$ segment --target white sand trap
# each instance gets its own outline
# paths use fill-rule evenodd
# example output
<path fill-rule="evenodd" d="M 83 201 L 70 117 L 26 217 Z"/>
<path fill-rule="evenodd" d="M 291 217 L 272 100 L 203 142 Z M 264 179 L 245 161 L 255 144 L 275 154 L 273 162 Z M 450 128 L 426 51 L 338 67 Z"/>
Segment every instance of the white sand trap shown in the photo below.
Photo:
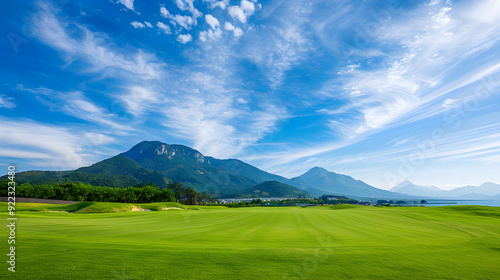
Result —
<path fill-rule="evenodd" d="M 131 205 L 132 207 L 132 211 L 143 211 L 145 210 L 140 207 L 136 207 L 138 206 Z"/>
<path fill-rule="evenodd" d="M 176 207 L 166 207 L 162 208 L 162 210 L 166 210 L 175 209 L 182 210 L 182 208 Z"/>

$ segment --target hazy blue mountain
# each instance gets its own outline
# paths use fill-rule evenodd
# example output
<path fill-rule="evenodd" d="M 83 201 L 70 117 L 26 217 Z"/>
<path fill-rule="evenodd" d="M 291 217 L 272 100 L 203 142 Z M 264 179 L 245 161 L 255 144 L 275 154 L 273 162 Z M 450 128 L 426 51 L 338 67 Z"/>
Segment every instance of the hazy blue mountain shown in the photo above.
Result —
<path fill-rule="evenodd" d="M 493 183 L 489 182 L 485 182 L 487 183 L 484 183 L 479 186 L 466 186 L 453 189 L 447 192 L 452 196 L 460 196 L 469 194 L 473 193 L 474 194 L 480 194 L 490 196 L 494 196 L 500 194 L 500 185 L 498 184 Z"/>
<path fill-rule="evenodd" d="M 437 187 L 433 186 L 421 186 L 414 184 L 407 180 L 390 189 L 393 191 L 412 195 L 429 197 L 442 198 L 470 199 L 490 199 L 492 196 L 500 194 L 500 185 L 494 183 L 488 182 L 483 184 L 479 186 L 468 186 L 460 187 L 450 190 L 442 190 Z"/>
<path fill-rule="evenodd" d="M 294 186 L 285 184 L 274 180 L 272 181 L 266 181 L 252 187 L 246 189 L 236 194 L 232 195 L 232 197 L 310 197 L 309 193 Z"/>
<path fill-rule="evenodd" d="M 382 190 L 369 185 L 360 180 L 356 180 L 349 176 L 335 173 L 336 172 L 331 172 L 320 167 L 314 167 L 305 173 L 297 177 L 312 187 L 321 191 L 336 194 L 340 194 L 352 197 L 379 198 L 402 198 L 409 197 L 409 195 Z"/>
<path fill-rule="evenodd" d="M 414 184 L 411 182 L 407 180 L 406 180 L 390 189 L 390 191 L 395 192 L 418 196 L 423 196 L 436 197 L 441 196 L 446 194 L 446 191 L 434 186 L 421 186 Z"/>
<path fill-rule="evenodd" d="M 500 194 L 497 195 L 489 197 L 489 199 L 494 200 L 500 200 Z"/>

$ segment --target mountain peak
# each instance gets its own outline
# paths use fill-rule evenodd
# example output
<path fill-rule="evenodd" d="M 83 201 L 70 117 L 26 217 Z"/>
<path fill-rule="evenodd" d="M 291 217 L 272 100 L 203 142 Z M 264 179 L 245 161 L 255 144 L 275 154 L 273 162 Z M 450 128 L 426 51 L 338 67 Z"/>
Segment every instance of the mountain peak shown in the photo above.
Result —
<path fill-rule="evenodd" d="M 305 173 L 309 173 L 312 172 L 310 173 L 325 174 L 331 172 L 321 167 L 316 166 L 312 168 L 308 171 Z"/>
<path fill-rule="evenodd" d="M 170 145 L 159 141 L 142 141 L 134 146 L 128 151 L 122 154 L 136 161 L 142 159 L 147 158 L 151 158 L 157 156 L 164 156 L 169 159 L 177 156 L 181 156 L 193 159 L 201 163 L 205 162 L 205 156 L 198 151 L 189 147 L 182 145 L 174 144 Z"/>
<path fill-rule="evenodd" d="M 414 184 L 410 181 L 407 179 L 403 181 L 396 186 L 398 187 L 402 187 L 412 185 L 416 185 Z"/>

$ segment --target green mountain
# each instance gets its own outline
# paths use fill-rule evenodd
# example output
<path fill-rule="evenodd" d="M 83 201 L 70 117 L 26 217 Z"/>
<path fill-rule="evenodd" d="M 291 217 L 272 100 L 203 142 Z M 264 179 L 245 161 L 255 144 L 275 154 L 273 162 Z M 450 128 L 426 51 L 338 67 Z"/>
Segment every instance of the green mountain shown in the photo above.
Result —
<path fill-rule="evenodd" d="M 214 194 L 223 194 L 234 193 L 255 185 L 263 181 L 282 178 L 280 176 L 268 173 L 241 161 L 233 159 L 222 160 L 211 157 L 206 157 L 198 151 L 189 147 L 181 145 L 170 145 L 155 141 L 143 141 L 121 155 L 125 156 L 136 162 L 142 167 L 147 169 L 159 171 L 173 182 L 180 182 L 201 192 L 208 192 Z"/>
<path fill-rule="evenodd" d="M 21 172 L 16 174 L 16 180 L 18 184 L 29 182 L 33 184 L 58 184 L 68 182 L 82 182 L 97 186 L 121 187 L 134 186 L 144 183 L 154 183 L 159 186 L 165 186 L 168 182 L 165 176 L 156 171 L 150 170 L 143 168 L 133 160 L 125 156 L 115 156 L 92 165 L 88 167 L 84 167 L 71 171 L 33 171 Z"/>
<path fill-rule="evenodd" d="M 306 197 L 310 197 L 309 193 L 294 186 L 286 184 L 276 181 L 266 181 L 246 189 L 231 196 L 240 198 L 245 197 Z"/>

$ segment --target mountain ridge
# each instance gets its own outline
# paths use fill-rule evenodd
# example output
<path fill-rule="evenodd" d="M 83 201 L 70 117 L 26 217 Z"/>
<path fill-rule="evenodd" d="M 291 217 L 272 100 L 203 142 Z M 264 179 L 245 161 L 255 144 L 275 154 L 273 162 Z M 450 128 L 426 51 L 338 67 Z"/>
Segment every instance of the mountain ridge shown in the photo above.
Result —
<path fill-rule="evenodd" d="M 159 141 L 142 141 L 126 151 L 115 156 L 86 167 L 82 167 L 71 171 L 21 172 L 16 175 L 19 183 L 30 181 L 32 183 L 63 183 L 71 180 L 95 185 L 101 184 L 116 187 L 122 187 L 138 185 L 153 182 L 161 187 L 172 182 L 181 182 L 187 187 L 191 187 L 200 192 L 208 193 L 216 197 L 221 197 L 242 192 L 246 189 L 267 181 L 275 181 L 292 186 L 316 196 L 324 194 L 334 194 L 360 198 L 415 198 L 410 195 L 378 189 L 352 177 L 332 172 L 317 166 L 299 176 L 290 179 L 270 173 L 237 159 L 218 159 L 204 155 L 197 150 L 184 145 L 174 144 L 170 145 Z"/>
<path fill-rule="evenodd" d="M 486 182 L 478 186 L 467 186 L 459 187 L 449 190 L 443 190 L 435 186 L 423 186 L 417 185 L 407 180 L 406 180 L 390 189 L 391 191 L 395 191 L 407 194 L 424 196 L 431 198 L 449 198 L 472 199 L 488 199 L 496 196 L 500 196 L 500 185 L 490 182 Z"/>

